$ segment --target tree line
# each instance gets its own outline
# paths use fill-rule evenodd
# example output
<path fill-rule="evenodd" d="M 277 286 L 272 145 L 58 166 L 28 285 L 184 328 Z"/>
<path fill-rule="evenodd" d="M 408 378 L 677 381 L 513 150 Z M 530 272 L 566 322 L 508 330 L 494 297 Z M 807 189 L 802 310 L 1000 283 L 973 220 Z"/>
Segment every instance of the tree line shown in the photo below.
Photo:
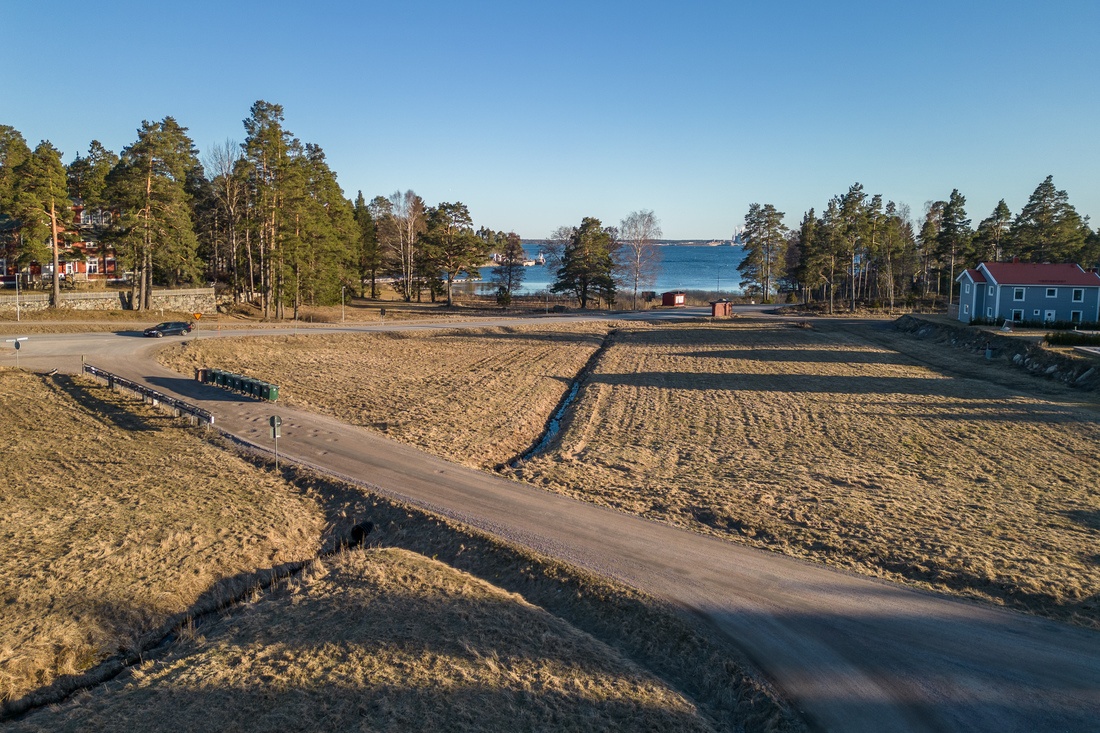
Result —
<path fill-rule="evenodd" d="M 828 201 L 820 216 L 812 208 L 803 215 L 799 228 L 791 231 L 783 222 L 785 214 L 770 204 L 750 204 L 741 237 L 746 257 L 739 266 L 745 291 L 770 301 L 780 290 L 799 293 L 805 301 L 825 301 L 832 313 L 838 299 L 854 310 L 858 301 L 888 304 L 892 310 L 897 300 L 949 297 L 961 270 L 983 261 L 1074 262 L 1090 268 L 1100 265 L 1100 231 L 1094 231 L 1069 202 L 1067 192 L 1056 188 L 1050 175 L 1035 190 L 1015 217 L 1002 198 L 989 216 L 973 227 L 964 196 L 956 189 L 944 200 L 929 202 L 919 223 L 913 220 L 908 206 L 867 194 L 858 182 Z"/>
<path fill-rule="evenodd" d="M 172 117 L 141 124 L 135 141 L 117 154 L 93 140 L 87 153 L 64 165 L 61 152 L 46 140 L 31 150 L 19 130 L 0 124 L 0 224 L 6 252 L 19 272 L 36 262 L 58 272 L 59 245 L 80 223 L 72 221 L 74 200 L 88 212 L 105 212 L 96 239 L 115 249 L 120 267 L 131 273 L 134 309 L 148 309 L 153 285 L 178 286 L 214 281 L 229 288 L 235 301 L 258 303 L 266 317 L 283 317 L 305 305 L 329 305 L 339 302 L 347 292 L 379 297 L 379 281 L 386 278 L 405 301 L 444 298 L 450 303 L 455 279 L 476 272 L 491 251 L 520 250 L 518 267 L 523 266 L 518 234 L 474 229 L 468 208 L 459 201 L 429 206 L 412 190 L 366 200 L 360 191 L 354 202 L 345 197 L 320 145 L 299 141 L 285 126 L 282 106 L 257 100 L 244 122 L 244 142 L 215 145 L 202 159 L 187 130 Z M 504 275 L 501 286 L 510 296 L 519 276 Z M 59 277 L 54 277 L 54 303 L 58 302 Z"/>

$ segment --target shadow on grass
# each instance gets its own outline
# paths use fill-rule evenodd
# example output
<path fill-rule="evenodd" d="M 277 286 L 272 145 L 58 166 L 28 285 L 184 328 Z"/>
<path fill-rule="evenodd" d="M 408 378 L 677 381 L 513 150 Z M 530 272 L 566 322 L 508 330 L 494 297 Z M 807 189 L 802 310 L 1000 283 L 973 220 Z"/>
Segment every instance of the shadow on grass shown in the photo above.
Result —
<path fill-rule="evenodd" d="M 585 344 L 597 346 L 602 342 L 603 334 L 598 332 L 577 332 L 537 329 L 537 327 L 520 328 L 514 327 L 496 327 L 486 331 L 478 330 L 471 332 L 460 329 L 438 334 L 438 337 L 442 337 L 469 340 L 495 340 L 525 342 L 551 342 L 565 345 L 576 344 Z"/>
<path fill-rule="evenodd" d="M 883 364 L 908 365 L 912 361 L 895 352 L 843 349 L 832 350 L 791 348 L 787 349 L 773 348 L 742 348 L 708 351 L 681 352 L 673 356 L 704 359 L 738 359 L 752 361 L 802 363 L 811 364 L 820 363 L 837 364 Z"/>
<path fill-rule="evenodd" d="M 1091 509 L 1087 510 L 1072 510 L 1064 512 L 1065 516 L 1083 526 L 1093 530 L 1100 531 L 1100 509 Z"/>
<path fill-rule="evenodd" d="M 949 380 L 922 378 L 869 376 L 797 375 L 784 374 L 669 372 L 606 373 L 594 374 L 588 379 L 593 383 L 642 388 L 649 387 L 684 390 L 716 390 L 791 393 L 848 394 L 901 394 L 950 396 L 950 392 L 939 385 L 954 384 Z"/>
<path fill-rule="evenodd" d="M 49 380 L 78 404 L 86 410 L 124 430 L 139 432 L 156 431 L 160 429 L 158 422 L 169 421 L 169 417 L 139 415 L 124 406 L 111 403 L 100 396 L 99 390 L 108 390 L 105 386 L 97 385 L 94 389 L 79 383 L 72 376 L 61 374 L 42 377 Z"/>

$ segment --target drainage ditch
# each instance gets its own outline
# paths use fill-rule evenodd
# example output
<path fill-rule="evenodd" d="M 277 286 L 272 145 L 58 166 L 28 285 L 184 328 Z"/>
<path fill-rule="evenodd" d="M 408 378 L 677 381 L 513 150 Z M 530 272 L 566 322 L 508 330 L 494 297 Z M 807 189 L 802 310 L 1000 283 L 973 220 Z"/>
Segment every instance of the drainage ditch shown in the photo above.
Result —
<path fill-rule="evenodd" d="M 519 468 L 522 464 L 545 451 L 560 432 L 562 422 L 584 383 L 594 370 L 601 357 L 611 344 L 614 336 L 618 334 L 618 329 L 612 329 L 604 338 L 602 343 L 591 356 L 573 380 L 548 420 L 542 433 L 529 449 L 508 463 L 508 467 Z M 505 468 L 502 463 L 497 470 Z"/>

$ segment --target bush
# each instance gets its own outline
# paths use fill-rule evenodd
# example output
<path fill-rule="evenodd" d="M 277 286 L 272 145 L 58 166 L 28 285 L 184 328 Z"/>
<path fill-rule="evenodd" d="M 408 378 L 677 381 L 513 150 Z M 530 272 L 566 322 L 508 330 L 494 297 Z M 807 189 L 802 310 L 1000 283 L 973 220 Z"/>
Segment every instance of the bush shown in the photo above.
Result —
<path fill-rule="evenodd" d="M 1096 346 L 1100 345 L 1100 334 L 1091 334 L 1068 331 L 1052 333 L 1046 334 L 1045 339 L 1049 345 L 1076 346 Z"/>
<path fill-rule="evenodd" d="M 1041 329 L 1049 329 L 1057 331 L 1100 330 L 1100 323 L 1092 322 L 1046 321 L 1024 320 L 1022 321 L 1010 321 L 1011 325 L 1018 328 Z M 994 318 L 978 318 L 971 319 L 969 326 L 999 326 L 1004 323 L 1004 319 Z"/>

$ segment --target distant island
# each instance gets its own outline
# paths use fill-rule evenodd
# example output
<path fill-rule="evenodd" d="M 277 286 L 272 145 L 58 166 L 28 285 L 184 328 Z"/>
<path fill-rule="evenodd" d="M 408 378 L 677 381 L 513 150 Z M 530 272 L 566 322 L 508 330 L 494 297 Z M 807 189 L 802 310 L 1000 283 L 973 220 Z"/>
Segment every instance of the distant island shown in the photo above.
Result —
<path fill-rule="evenodd" d="M 740 245 L 739 241 L 732 239 L 681 240 L 674 240 L 663 239 L 659 240 L 654 240 L 654 244 L 661 246 L 727 246 Z M 554 240 L 544 239 L 523 239 L 523 244 L 539 246 L 550 243 Z"/>

